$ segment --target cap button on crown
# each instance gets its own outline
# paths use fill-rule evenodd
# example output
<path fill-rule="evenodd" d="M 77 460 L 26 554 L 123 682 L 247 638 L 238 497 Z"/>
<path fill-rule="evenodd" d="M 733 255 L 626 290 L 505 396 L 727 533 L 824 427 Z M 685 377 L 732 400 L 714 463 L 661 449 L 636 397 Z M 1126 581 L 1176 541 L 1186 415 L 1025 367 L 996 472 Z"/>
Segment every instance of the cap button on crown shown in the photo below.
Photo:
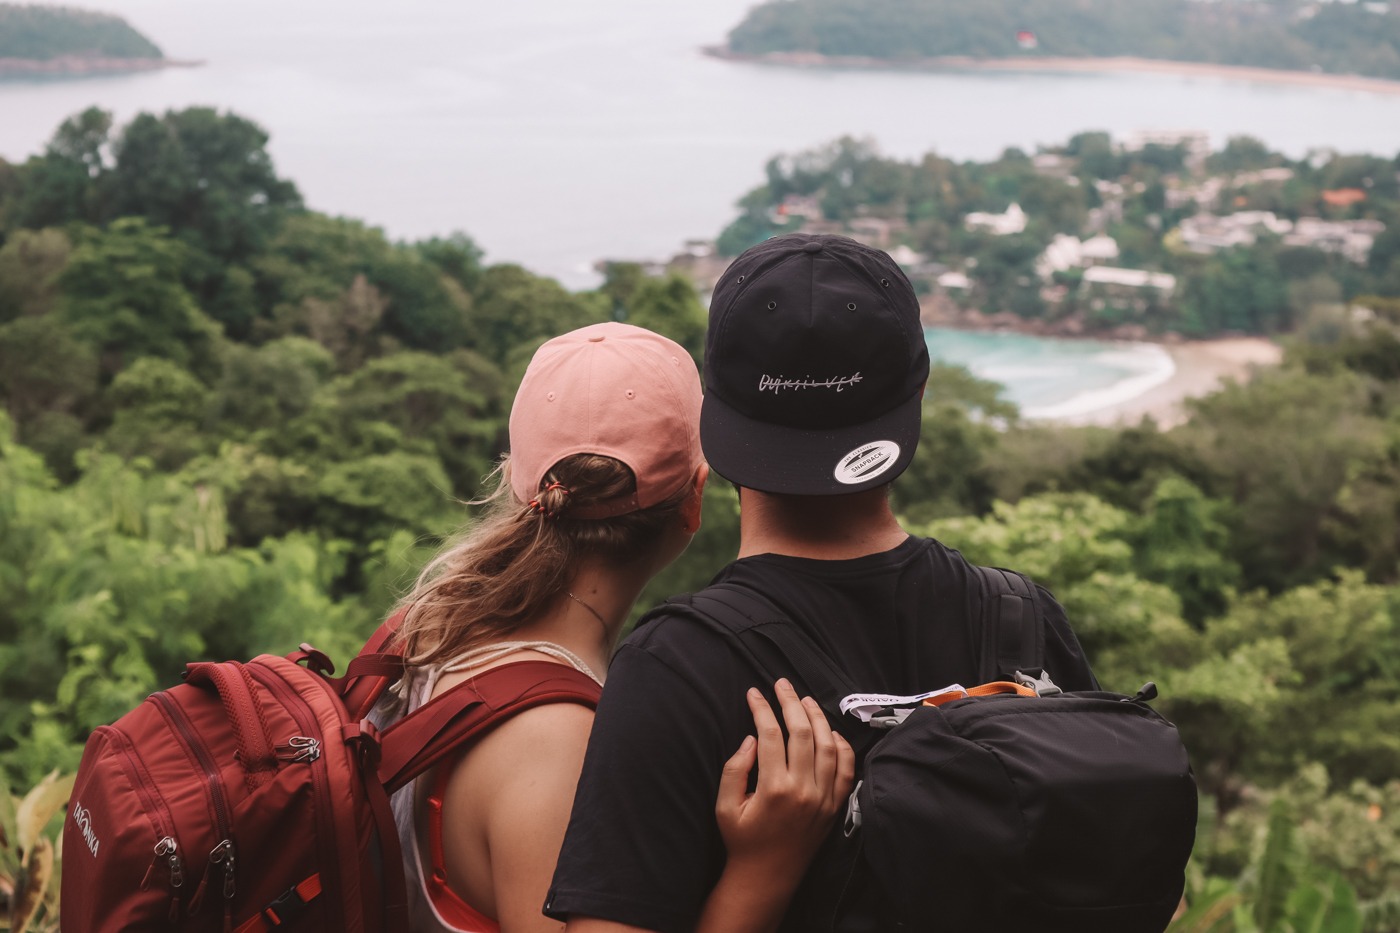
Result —
<path fill-rule="evenodd" d="M 823 248 L 823 244 L 819 242 L 808 242 L 803 247 L 803 251 L 809 253 L 814 253 L 821 252 Z"/>
<path fill-rule="evenodd" d="M 601 335 L 596 336 L 588 337 L 588 342 L 602 342 L 605 340 L 605 336 Z"/>

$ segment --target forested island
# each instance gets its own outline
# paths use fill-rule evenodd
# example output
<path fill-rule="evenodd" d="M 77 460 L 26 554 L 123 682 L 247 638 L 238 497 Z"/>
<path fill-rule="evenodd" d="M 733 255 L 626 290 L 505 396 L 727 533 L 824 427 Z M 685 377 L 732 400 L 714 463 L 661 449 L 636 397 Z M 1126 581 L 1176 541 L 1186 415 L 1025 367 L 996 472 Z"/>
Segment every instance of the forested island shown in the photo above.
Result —
<path fill-rule="evenodd" d="M 1011 148 L 991 162 L 957 162 L 930 153 L 913 162 L 884 157 L 869 143 L 847 138 L 817 149 L 771 159 L 763 183 L 741 198 L 738 215 L 717 238 L 711 258 L 679 257 L 672 267 L 712 277 L 728 257 L 773 234 L 798 231 L 843 233 L 892 252 L 922 293 L 926 323 L 977 328 L 1006 328 L 1041 334 L 1113 336 L 1121 338 L 1210 337 L 1225 334 L 1274 335 L 1323 326 L 1344 307 L 1400 297 L 1400 158 L 1319 152 L 1293 160 L 1243 136 L 1212 152 L 1207 134 L 1192 132 L 1140 133 L 1116 141 L 1104 133 L 1086 132 L 1031 154 Z"/>
<path fill-rule="evenodd" d="M 66 7 L 0 3 L 0 75 L 72 75 L 147 70 L 181 63 L 167 60 L 160 48 L 118 16 Z"/>
<path fill-rule="evenodd" d="M 295 183 L 277 174 L 260 127 L 238 115 L 196 108 L 114 122 L 96 109 L 65 121 L 42 154 L 0 168 L 0 826 L 14 825 L 11 792 L 45 797 L 49 771 L 73 772 L 87 734 L 178 679 L 186 661 L 284 653 L 309 640 L 343 665 L 446 536 L 470 518 L 466 509 L 505 443 L 508 404 L 530 354 L 547 337 L 597 320 L 623 320 L 665 332 L 700 353 L 706 312 L 690 279 L 614 263 L 599 288 L 575 293 L 515 265 L 490 263 L 466 234 L 395 243 L 370 224 L 307 210 Z M 1063 601 L 1104 686 L 1129 693 L 1151 679 L 1189 746 L 1204 802 L 1181 931 L 1327 930 L 1369 933 L 1400 931 L 1400 464 L 1400 289 L 1343 256 L 1336 268 L 1385 293 L 1364 296 L 1345 278 L 1288 339 L 1284 364 L 1194 403 L 1189 421 L 1166 431 L 1150 420 L 1123 430 L 1026 424 L 993 386 L 950 366 L 932 371 L 918 456 L 893 490 L 893 506 L 913 533 L 936 535 L 978 562 L 1025 569 Z M 963 227 L 972 205 L 1004 215 L 1013 195 L 1038 217 L 1031 191 L 1079 190 L 1023 167 L 1030 157 L 1010 155 L 991 168 L 903 165 L 837 144 L 838 161 L 778 160 L 751 214 L 762 218 L 790 196 L 814 198 L 835 218 L 918 188 L 928 236 L 1019 242 Z M 702 530 L 687 553 L 642 595 L 642 606 L 702 585 L 736 551 L 738 504 L 732 487 L 709 483 Z M 1143 209 L 1132 160 L 1085 138 L 1073 158 L 1124 171 L 1124 217 Z M 1334 170 L 1372 193 L 1394 184 L 1394 162 L 1357 159 Z M 1256 245 L 1201 257 L 1227 285 L 1254 261 Z M 16 835 L 0 832 L 0 914 L 16 885 Z M 1311 203 L 1314 175 L 1283 180 L 1283 197 Z M 56 929 L 54 888 L 31 928 Z M 938 220 L 941 203 L 966 204 L 955 225 Z M 1219 170 L 1267 171 L 1250 161 Z M 1172 146 L 1149 157 L 1176 164 Z M 1242 144 L 1212 157 L 1244 158 Z M 763 235 L 740 225 L 730 240 Z"/>
<path fill-rule="evenodd" d="M 1068 59 L 1137 59 L 1400 79 L 1400 12 L 1387 0 L 1345 3 L 1310 0 L 1075 0 L 987 0 L 971 4 L 957 0 L 771 0 L 752 9 L 716 54 L 794 64 L 954 66 L 1031 57 L 1040 68 Z"/>

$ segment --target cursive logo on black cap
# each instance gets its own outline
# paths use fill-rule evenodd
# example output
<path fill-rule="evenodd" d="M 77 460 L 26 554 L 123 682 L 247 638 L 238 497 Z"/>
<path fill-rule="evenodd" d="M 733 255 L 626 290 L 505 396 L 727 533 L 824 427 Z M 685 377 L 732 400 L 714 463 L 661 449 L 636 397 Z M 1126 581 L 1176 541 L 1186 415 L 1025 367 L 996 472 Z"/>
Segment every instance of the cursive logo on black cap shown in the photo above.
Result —
<path fill-rule="evenodd" d="M 823 379 L 815 379 L 810 376 L 798 379 L 789 379 L 781 375 L 774 377 L 766 374 L 760 377 L 758 388 L 759 392 L 771 391 L 778 394 L 786 390 L 800 390 L 816 388 L 826 388 L 833 389 L 838 393 L 861 382 L 863 377 L 859 371 L 849 376 L 836 376 Z"/>

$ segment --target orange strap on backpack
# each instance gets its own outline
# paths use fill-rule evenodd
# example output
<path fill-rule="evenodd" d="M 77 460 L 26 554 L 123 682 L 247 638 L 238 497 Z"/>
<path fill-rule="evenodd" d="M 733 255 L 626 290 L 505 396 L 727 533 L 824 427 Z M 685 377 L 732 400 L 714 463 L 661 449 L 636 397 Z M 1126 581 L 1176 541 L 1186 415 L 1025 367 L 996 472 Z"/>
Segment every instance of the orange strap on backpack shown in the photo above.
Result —
<path fill-rule="evenodd" d="M 922 705 L 936 707 L 952 701 L 969 697 L 981 697 L 1005 694 L 1012 694 L 1029 697 L 1038 696 L 1032 688 L 1008 681 L 996 681 L 964 689 L 961 693 L 957 692 L 941 694 L 924 700 Z"/>

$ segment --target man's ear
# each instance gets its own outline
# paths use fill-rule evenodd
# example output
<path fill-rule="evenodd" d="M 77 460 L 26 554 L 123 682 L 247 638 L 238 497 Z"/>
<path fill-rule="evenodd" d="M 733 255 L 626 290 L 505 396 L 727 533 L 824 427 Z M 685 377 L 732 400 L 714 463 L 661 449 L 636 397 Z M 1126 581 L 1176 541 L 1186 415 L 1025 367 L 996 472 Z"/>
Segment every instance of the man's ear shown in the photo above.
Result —
<path fill-rule="evenodd" d="M 700 529 L 704 487 L 709 475 L 709 468 L 707 463 L 702 462 L 697 468 L 694 479 L 692 492 L 680 506 L 680 515 L 683 527 L 686 532 L 692 534 L 696 533 Z"/>

